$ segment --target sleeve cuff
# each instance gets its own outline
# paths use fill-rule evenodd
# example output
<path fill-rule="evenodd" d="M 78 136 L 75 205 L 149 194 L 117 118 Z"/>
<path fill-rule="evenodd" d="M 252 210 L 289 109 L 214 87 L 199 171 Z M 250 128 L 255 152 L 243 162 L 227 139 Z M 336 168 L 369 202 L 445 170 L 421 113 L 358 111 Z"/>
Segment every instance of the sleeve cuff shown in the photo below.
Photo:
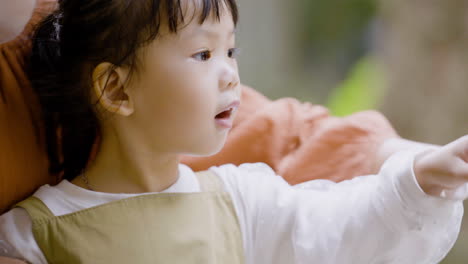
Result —
<path fill-rule="evenodd" d="M 456 201 L 433 196 L 426 194 L 422 189 L 417 181 L 414 170 L 414 160 L 416 155 L 431 149 L 432 148 L 419 149 L 401 151 L 394 154 L 386 161 L 382 167 L 382 171 L 392 171 L 391 175 L 385 175 L 390 179 L 394 189 L 398 194 L 404 207 L 416 212 L 426 215 L 445 215 L 442 211 L 446 212 L 452 210 L 455 205 L 463 202 L 460 201 Z"/>

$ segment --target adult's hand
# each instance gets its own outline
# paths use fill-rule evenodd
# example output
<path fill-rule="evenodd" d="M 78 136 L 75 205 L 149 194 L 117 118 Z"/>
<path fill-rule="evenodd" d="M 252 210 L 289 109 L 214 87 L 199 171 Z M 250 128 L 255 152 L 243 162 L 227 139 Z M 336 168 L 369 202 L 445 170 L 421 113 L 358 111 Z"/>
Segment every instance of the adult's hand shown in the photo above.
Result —
<path fill-rule="evenodd" d="M 6 42 L 14 38 L 21 33 L 29 19 L 30 19 L 36 4 L 36 0 L 0 0 L 0 43 Z"/>

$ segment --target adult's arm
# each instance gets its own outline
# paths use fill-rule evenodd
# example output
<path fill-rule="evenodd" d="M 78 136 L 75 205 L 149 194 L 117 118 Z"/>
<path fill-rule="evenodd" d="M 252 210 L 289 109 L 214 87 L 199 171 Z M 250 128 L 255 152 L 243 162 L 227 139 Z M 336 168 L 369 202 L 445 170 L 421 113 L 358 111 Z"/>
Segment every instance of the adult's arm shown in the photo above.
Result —
<path fill-rule="evenodd" d="M 30 19 L 36 4 L 36 0 L 0 0 L 0 44 L 11 40 L 20 34 L 23 30 L 25 26 Z"/>
<path fill-rule="evenodd" d="M 383 162 L 393 153 L 400 150 L 416 146 L 420 143 L 408 141 L 400 138 L 386 118 L 377 111 L 363 111 L 344 117 L 332 116 L 324 106 L 301 102 L 293 98 L 283 98 L 273 101 L 245 85 L 242 89 L 242 101 L 232 129 L 229 134 L 226 144 L 222 151 L 212 157 L 192 157 L 184 156 L 182 161 L 190 166 L 195 170 L 203 170 L 215 165 L 230 163 L 238 165 L 249 162 L 264 162 L 270 166 L 290 184 L 295 184 L 314 179 L 327 179 L 337 182 L 355 177 L 359 175 L 374 174 L 379 170 Z"/>

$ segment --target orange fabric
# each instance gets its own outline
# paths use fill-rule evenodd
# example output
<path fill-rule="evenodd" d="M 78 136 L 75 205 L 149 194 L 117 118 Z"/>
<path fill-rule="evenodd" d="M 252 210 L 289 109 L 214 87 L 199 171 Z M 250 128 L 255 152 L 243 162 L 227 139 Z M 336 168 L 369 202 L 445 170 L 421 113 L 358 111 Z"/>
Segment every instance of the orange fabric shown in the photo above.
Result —
<path fill-rule="evenodd" d="M 358 113 L 345 118 L 331 117 L 325 107 L 300 102 L 288 97 L 273 102 L 251 88 L 243 86 L 242 102 L 236 119 L 225 146 L 221 152 L 211 157 L 183 157 L 182 162 L 199 171 L 214 165 L 229 163 L 239 164 L 247 162 L 265 162 L 292 184 L 318 178 L 324 178 L 339 181 L 359 175 L 371 173 L 371 169 L 375 161 L 375 150 L 384 139 L 398 136 L 385 118 L 377 112 L 371 111 Z M 0 213 L 4 212 L 10 205 L 24 199 L 40 186 L 46 183 L 54 184 L 58 182 L 58 177 L 49 175 L 47 169 L 48 163 L 42 138 L 43 128 L 41 123 L 38 102 L 25 75 L 25 61 L 30 51 L 30 39 L 33 26 L 54 7 L 55 0 L 41 0 L 38 5 L 31 21 L 21 36 L 10 42 L 0 45 Z"/>
<path fill-rule="evenodd" d="M 9 42 L 0 44 L 0 213 L 4 211 L 7 207 L 27 197 L 39 186 L 46 183 L 54 183 L 55 179 L 48 175 L 48 162 L 45 153 L 44 142 L 40 140 L 41 136 L 35 133 L 42 133 L 40 128 L 35 128 L 40 117 L 38 109 L 38 102 L 26 77 L 25 70 L 25 62 L 31 47 L 30 39 L 34 24 L 49 13 L 55 2 L 43 0 L 39 2 L 30 22 L 26 27 L 23 33 L 15 39 Z"/>

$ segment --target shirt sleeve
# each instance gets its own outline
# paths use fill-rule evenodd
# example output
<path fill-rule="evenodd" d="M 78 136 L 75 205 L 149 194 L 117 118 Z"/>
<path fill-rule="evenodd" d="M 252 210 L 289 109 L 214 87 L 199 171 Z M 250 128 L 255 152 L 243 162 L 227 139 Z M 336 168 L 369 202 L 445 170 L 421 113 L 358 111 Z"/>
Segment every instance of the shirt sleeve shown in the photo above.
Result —
<path fill-rule="evenodd" d="M 46 264 L 47 262 L 34 238 L 32 231 L 32 224 L 28 214 L 23 208 L 15 208 L 0 216 L 0 256 L 18 259 L 31 263 L 38 264 Z"/>
<path fill-rule="evenodd" d="M 18 252 L 6 241 L 4 237 L 0 236 L 0 256 L 2 257 L 6 257 L 16 259 L 22 259 L 22 258 Z"/>
<path fill-rule="evenodd" d="M 265 164 L 245 164 L 238 167 L 227 165 L 214 169 L 224 181 L 233 198 L 236 209 L 240 212 L 240 221 L 245 233 L 247 263 L 292 263 L 296 264 L 311 263 L 393 263 L 398 264 L 437 263 L 445 257 L 456 241 L 460 228 L 463 212 L 462 202 L 433 197 L 424 193 L 417 183 L 413 170 L 414 151 L 404 151 L 393 155 L 384 165 L 378 175 L 368 175 L 337 183 L 326 180 L 316 180 L 292 186 Z"/>

